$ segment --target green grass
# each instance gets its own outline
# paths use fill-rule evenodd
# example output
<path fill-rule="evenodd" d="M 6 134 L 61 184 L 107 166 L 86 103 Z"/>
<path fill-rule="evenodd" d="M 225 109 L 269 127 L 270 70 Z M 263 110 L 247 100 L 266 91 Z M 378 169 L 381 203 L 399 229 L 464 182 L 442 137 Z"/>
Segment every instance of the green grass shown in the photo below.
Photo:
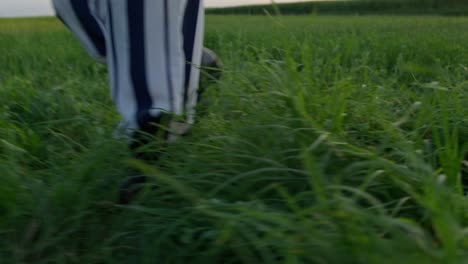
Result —
<path fill-rule="evenodd" d="M 404 15 L 468 15 L 468 2 L 465 0 L 339 0 L 337 1 L 319 1 L 291 3 L 282 3 L 266 5 L 256 5 L 240 6 L 224 8 L 211 8 L 206 11 L 210 14 L 252 14 L 263 15 L 268 14 L 301 15 L 317 14 L 338 15 L 366 15 L 373 14 Z"/>
<path fill-rule="evenodd" d="M 208 16 L 207 21 L 206 45 L 220 54 L 227 66 L 222 80 L 209 88 L 199 109 L 200 117 L 190 136 L 168 146 L 157 143 L 150 149 L 163 153 L 157 164 L 143 164 L 131 160 L 125 142 L 113 139 L 111 135 L 119 120 L 109 96 L 106 69 L 89 59 L 71 35 L 54 19 L 0 20 L 0 170 L 0 263 L 465 263 L 468 256 L 468 210 L 465 186 L 467 180 L 468 118 L 468 18 L 414 17 L 272 17 Z M 151 184 L 133 205 L 124 207 L 115 204 L 119 181 L 136 169 L 152 176 Z"/>

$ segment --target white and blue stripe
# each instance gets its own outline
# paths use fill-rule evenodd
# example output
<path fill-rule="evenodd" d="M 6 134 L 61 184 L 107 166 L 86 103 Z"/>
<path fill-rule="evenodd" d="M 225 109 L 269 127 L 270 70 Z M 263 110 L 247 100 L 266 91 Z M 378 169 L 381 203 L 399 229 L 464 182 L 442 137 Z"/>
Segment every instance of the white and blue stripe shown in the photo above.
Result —
<path fill-rule="evenodd" d="M 54 0 L 54 5 L 60 18 L 71 30 L 93 58 L 108 65 L 112 96 L 119 112 L 123 119 L 122 124 L 127 133 L 145 127 L 146 123 L 164 113 L 179 115 L 187 114 L 189 123 L 193 122 L 193 113 L 197 100 L 197 92 L 200 72 L 199 67 L 202 55 L 204 22 L 203 0 Z"/>

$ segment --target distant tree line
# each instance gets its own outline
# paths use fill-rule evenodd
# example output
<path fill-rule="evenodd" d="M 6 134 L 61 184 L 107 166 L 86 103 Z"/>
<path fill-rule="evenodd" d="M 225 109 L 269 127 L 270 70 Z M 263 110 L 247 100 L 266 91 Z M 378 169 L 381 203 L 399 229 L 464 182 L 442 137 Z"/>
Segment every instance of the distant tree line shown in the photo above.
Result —
<path fill-rule="evenodd" d="M 302 15 L 315 13 L 319 14 L 342 15 L 347 15 L 352 14 L 356 15 L 377 14 L 396 14 L 394 15 L 421 14 L 450 15 L 468 15 L 468 0 L 354 0 L 342 1 L 322 2 L 309 2 L 282 4 L 258 5 L 224 8 L 214 8 L 206 10 L 210 14 L 249 14 L 253 15 L 266 14 Z"/>

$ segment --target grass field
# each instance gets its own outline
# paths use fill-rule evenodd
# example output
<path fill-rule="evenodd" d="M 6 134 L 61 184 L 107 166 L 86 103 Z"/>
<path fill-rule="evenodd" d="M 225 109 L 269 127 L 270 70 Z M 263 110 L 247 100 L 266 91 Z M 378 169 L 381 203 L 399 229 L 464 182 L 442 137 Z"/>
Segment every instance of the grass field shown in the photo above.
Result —
<path fill-rule="evenodd" d="M 468 134 L 468 17 L 272 17 L 208 16 L 207 21 L 206 45 L 220 54 L 226 67 L 223 79 L 209 88 L 199 109 L 200 117 L 190 136 L 168 146 L 155 143 L 152 150 L 163 153 L 157 164 L 142 164 L 131 160 L 125 142 L 111 138 L 112 132 L 119 120 L 109 96 L 106 69 L 89 59 L 71 35 L 54 19 L 0 20 L 0 224 L 0 263 L 343 263 L 466 263 L 468 258 L 468 202 L 466 198 Z M 131 207 L 115 204 L 119 181 L 136 169 L 152 176 L 151 184 Z"/>
<path fill-rule="evenodd" d="M 312 14 L 327 15 L 374 15 L 378 14 L 383 15 L 447 15 L 451 16 L 455 15 L 464 16 L 468 15 L 468 1 L 464 0 L 336 0 L 334 1 L 320 1 L 289 3 L 275 3 L 268 5 L 253 5 L 224 8 L 211 8 L 206 11 L 210 14 L 216 14 L 261 15 L 270 14 L 297 15 L 308 15 Z"/>

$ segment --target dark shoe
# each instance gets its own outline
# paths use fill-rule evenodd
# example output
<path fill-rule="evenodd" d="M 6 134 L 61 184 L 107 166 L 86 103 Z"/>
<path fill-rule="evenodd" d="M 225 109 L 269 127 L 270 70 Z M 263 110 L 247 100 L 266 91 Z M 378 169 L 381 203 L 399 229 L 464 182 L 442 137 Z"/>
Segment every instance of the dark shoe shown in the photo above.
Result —
<path fill-rule="evenodd" d="M 203 49 L 201 67 L 202 65 L 202 70 L 214 79 L 216 80 L 220 78 L 222 74 L 223 66 L 222 62 L 218 55 L 213 51 L 205 47 Z"/>
<path fill-rule="evenodd" d="M 134 158 L 137 159 L 149 162 L 153 162 L 158 160 L 159 154 L 147 148 L 152 148 L 156 147 L 158 143 L 165 144 L 169 137 L 169 129 L 172 118 L 172 115 L 163 113 L 156 117 L 153 117 L 147 112 L 140 114 L 138 119 L 140 130 L 133 132 L 132 139 L 129 145 L 129 149 L 130 149 Z"/>
<path fill-rule="evenodd" d="M 223 64 L 219 57 L 216 53 L 211 50 L 207 48 L 203 48 L 203 52 L 201 66 L 201 73 L 199 86 L 198 91 L 198 104 L 197 108 L 198 116 L 203 116 L 203 112 L 204 113 L 209 110 L 210 102 L 206 102 L 201 103 L 203 95 L 209 86 L 217 82 L 221 78 L 223 71 Z"/>
<path fill-rule="evenodd" d="M 141 175 L 136 175 L 138 176 L 133 176 L 128 178 L 124 180 L 120 187 L 119 194 L 119 204 L 126 205 L 128 205 L 141 190 L 146 182 L 147 182 L 147 176 Z"/>
<path fill-rule="evenodd" d="M 217 54 L 213 51 L 207 48 L 203 48 L 202 60 L 201 65 L 201 73 L 199 89 L 199 93 L 202 93 L 204 89 L 209 83 L 214 82 L 220 79 L 222 75 L 223 67 L 222 62 Z"/>

